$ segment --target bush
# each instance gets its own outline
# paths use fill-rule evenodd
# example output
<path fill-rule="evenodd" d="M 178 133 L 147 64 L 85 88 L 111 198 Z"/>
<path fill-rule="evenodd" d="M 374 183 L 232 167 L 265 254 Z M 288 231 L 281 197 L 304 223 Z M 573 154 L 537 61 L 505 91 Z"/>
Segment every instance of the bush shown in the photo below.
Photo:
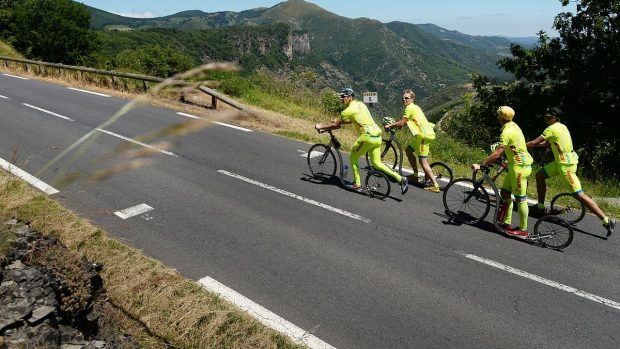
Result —
<path fill-rule="evenodd" d="M 119 53 L 114 60 L 114 65 L 119 68 L 154 76 L 166 78 L 176 74 L 190 69 L 194 65 L 192 59 L 175 48 L 170 46 L 162 47 L 158 45 L 151 45 L 133 49 L 127 49 Z"/>

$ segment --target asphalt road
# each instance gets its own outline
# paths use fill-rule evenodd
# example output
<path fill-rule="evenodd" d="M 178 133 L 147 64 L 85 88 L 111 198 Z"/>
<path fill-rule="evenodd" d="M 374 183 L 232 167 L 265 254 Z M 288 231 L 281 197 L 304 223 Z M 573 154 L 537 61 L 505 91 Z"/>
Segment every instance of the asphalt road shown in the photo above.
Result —
<path fill-rule="evenodd" d="M 608 240 L 596 217 L 589 215 L 578 226 L 573 244 L 561 253 L 497 234 L 488 222 L 476 227 L 452 224 L 444 217 L 440 194 L 430 193 L 414 187 L 402 198 L 396 185 L 390 198 L 381 201 L 343 190 L 335 185 L 309 181 L 305 155 L 309 144 L 255 131 L 249 132 L 216 124 L 194 135 L 161 139 L 174 142 L 173 154 L 158 153 L 152 166 L 118 174 L 96 183 L 79 181 L 60 187 L 54 197 L 117 237 L 195 280 L 211 277 L 337 348 L 503 347 L 520 348 L 619 348 L 620 340 L 620 240 L 613 234 Z M 33 175 L 68 146 L 117 112 L 128 100 L 95 95 L 44 82 L 0 75 L 0 159 L 16 158 L 16 165 Z M 39 177 L 52 185 L 64 171 L 69 174 L 105 169 L 124 160 L 114 150 L 130 139 L 188 120 L 174 110 L 145 106 L 131 112 L 98 134 L 94 141 L 75 150 Z M 143 203 L 154 210 L 124 220 L 113 213 Z"/>

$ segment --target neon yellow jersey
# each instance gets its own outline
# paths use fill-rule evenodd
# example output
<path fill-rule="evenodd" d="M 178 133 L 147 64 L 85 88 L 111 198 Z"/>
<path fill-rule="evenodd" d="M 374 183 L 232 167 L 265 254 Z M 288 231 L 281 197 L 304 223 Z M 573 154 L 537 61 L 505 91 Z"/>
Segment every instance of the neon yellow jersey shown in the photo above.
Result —
<path fill-rule="evenodd" d="M 556 122 L 546 128 L 541 136 L 548 141 L 552 149 L 554 156 L 556 162 L 563 165 L 572 165 L 578 163 L 578 155 L 574 152 L 571 135 L 567 127 L 559 122 Z"/>
<path fill-rule="evenodd" d="M 524 136 L 517 124 L 511 121 L 503 125 L 499 143 L 505 146 L 505 152 L 509 167 L 515 165 L 523 166 L 532 165 L 533 160 L 530 154 L 528 153 Z"/>
<path fill-rule="evenodd" d="M 429 123 L 422 110 L 417 104 L 411 103 L 405 108 L 404 115 L 408 120 L 407 125 L 410 130 L 414 136 L 420 137 L 428 139 L 435 139 L 435 133 L 433 129 L 433 126 Z"/>
<path fill-rule="evenodd" d="M 368 109 L 365 104 L 359 101 L 352 101 L 346 109 L 342 111 L 341 116 L 344 121 L 350 121 L 355 127 L 359 134 L 359 135 L 366 134 L 373 136 L 377 136 L 381 134 L 381 129 L 377 125 L 373 119 Z"/>

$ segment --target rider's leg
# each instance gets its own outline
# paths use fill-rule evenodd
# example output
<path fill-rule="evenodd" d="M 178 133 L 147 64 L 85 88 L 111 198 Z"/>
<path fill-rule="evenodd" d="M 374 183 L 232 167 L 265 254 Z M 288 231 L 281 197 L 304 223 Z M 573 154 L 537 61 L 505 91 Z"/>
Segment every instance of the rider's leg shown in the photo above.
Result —
<path fill-rule="evenodd" d="M 512 214 L 513 204 L 510 191 L 506 189 L 502 188 L 501 191 L 501 203 L 499 208 L 498 213 L 497 219 L 499 223 L 503 223 L 510 226 L 512 219 Z"/>
<path fill-rule="evenodd" d="M 545 208 L 544 204 L 546 195 L 546 179 L 557 175 L 558 173 L 557 165 L 553 162 L 551 162 L 538 171 L 536 175 L 537 195 L 538 203 L 537 205 L 540 210 Z"/>
<path fill-rule="evenodd" d="M 367 138 L 362 135 L 357 139 L 352 148 L 350 155 L 350 162 L 354 180 L 353 184 L 357 187 L 361 187 L 361 181 L 359 169 L 359 157 L 365 153 L 370 146 L 367 141 Z"/>
<path fill-rule="evenodd" d="M 564 183 L 565 188 L 569 188 L 570 192 L 582 203 L 593 213 L 600 219 L 604 225 L 608 225 L 609 219 L 593 199 L 590 198 L 583 190 L 579 179 L 576 174 L 577 166 L 575 165 L 569 166 L 563 165 L 559 165 L 561 172 L 561 177 Z"/>
<path fill-rule="evenodd" d="M 604 223 L 606 223 L 605 220 L 606 216 L 604 212 L 600 209 L 596 202 L 588 196 L 585 192 L 581 191 L 581 192 L 574 194 L 579 201 L 581 202 Z"/>
<path fill-rule="evenodd" d="M 522 231 L 527 231 L 528 225 L 529 208 L 527 204 L 527 179 L 531 173 L 531 166 L 515 166 L 516 182 L 516 186 L 513 191 L 517 205 L 519 216 L 519 226 Z"/>
<path fill-rule="evenodd" d="M 510 225 L 512 221 L 512 212 L 513 208 L 512 195 L 513 190 L 516 186 L 516 175 L 514 170 L 514 166 L 508 168 L 507 174 L 502 184 L 501 191 L 501 203 L 498 211 L 498 215 L 497 220 L 501 223 L 508 225 Z"/>
<path fill-rule="evenodd" d="M 397 173 L 393 171 L 387 166 L 382 163 L 381 158 L 380 143 L 376 144 L 376 143 L 371 145 L 368 151 L 370 161 L 374 169 L 381 171 L 390 177 L 396 182 L 400 184 L 402 180 L 401 176 Z"/>
<path fill-rule="evenodd" d="M 407 156 L 409 162 L 412 168 L 413 172 L 411 179 L 416 182 L 418 181 L 418 172 L 417 159 L 414 153 L 412 146 L 412 144 L 405 146 L 405 152 Z"/>
<path fill-rule="evenodd" d="M 435 175 L 433 173 L 428 161 L 428 156 L 419 156 L 419 160 L 423 169 L 424 173 L 425 173 L 427 178 L 431 178 L 430 179 L 432 183 L 433 187 L 439 187 L 438 183 L 437 183 Z"/>
<path fill-rule="evenodd" d="M 504 223 L 506 224 L 510 224 L 512 220 L 512 215 L 513 205 L 511 197 L 511 193 L 514 195 L 517 202 L 517 208 L 519 215 L 519 228 L 523 231 L 527 231 L 528 225 L 529 208 L 527 204 L 527 197 L 526 193 L 527 187 L 527 178 L 531 173 L 531 166 L 514 166 L 509 167 L 507 175 L 502 186 L 502 203 L 499 214 L 501 215 L 502 211 L 505 210 Z"/>

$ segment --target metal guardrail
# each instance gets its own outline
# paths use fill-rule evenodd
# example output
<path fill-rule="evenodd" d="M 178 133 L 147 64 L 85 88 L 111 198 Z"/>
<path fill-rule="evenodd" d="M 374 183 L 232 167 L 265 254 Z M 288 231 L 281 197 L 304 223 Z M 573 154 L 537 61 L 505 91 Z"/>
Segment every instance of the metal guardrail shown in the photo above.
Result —
<path fill-rule="evenodd" d="M 149 87 L 149 82 L 159 83 L 164 81 L 165 79 L 151 76 L 129 73 L 118 72 L 85 67 L 65 65 L 64 64 L 52 63 L 24 59 L 4 56 L 0 56 L 0 60 L 3 60 L 5 67 L 9 67 L 8 62 L 23 63 L 26 71 L 29 71 L 29 65 L 41 66 L 55 68 L 59 69 L 59 74 L 62 75 L 62 70 L 68 70 L 97 74 L 112 77 L 113 84 L 115 82 L 115 78 L 125 78 L 143 81 L 143 85 L 145 92 Z M 217 108 L 217 99 L 239 110 L 244 110 L 246 107 L 224 95 L 210 88 L 201 85 L 197 89 L 213 97 L 212 98 L 212 108 Z"/>

